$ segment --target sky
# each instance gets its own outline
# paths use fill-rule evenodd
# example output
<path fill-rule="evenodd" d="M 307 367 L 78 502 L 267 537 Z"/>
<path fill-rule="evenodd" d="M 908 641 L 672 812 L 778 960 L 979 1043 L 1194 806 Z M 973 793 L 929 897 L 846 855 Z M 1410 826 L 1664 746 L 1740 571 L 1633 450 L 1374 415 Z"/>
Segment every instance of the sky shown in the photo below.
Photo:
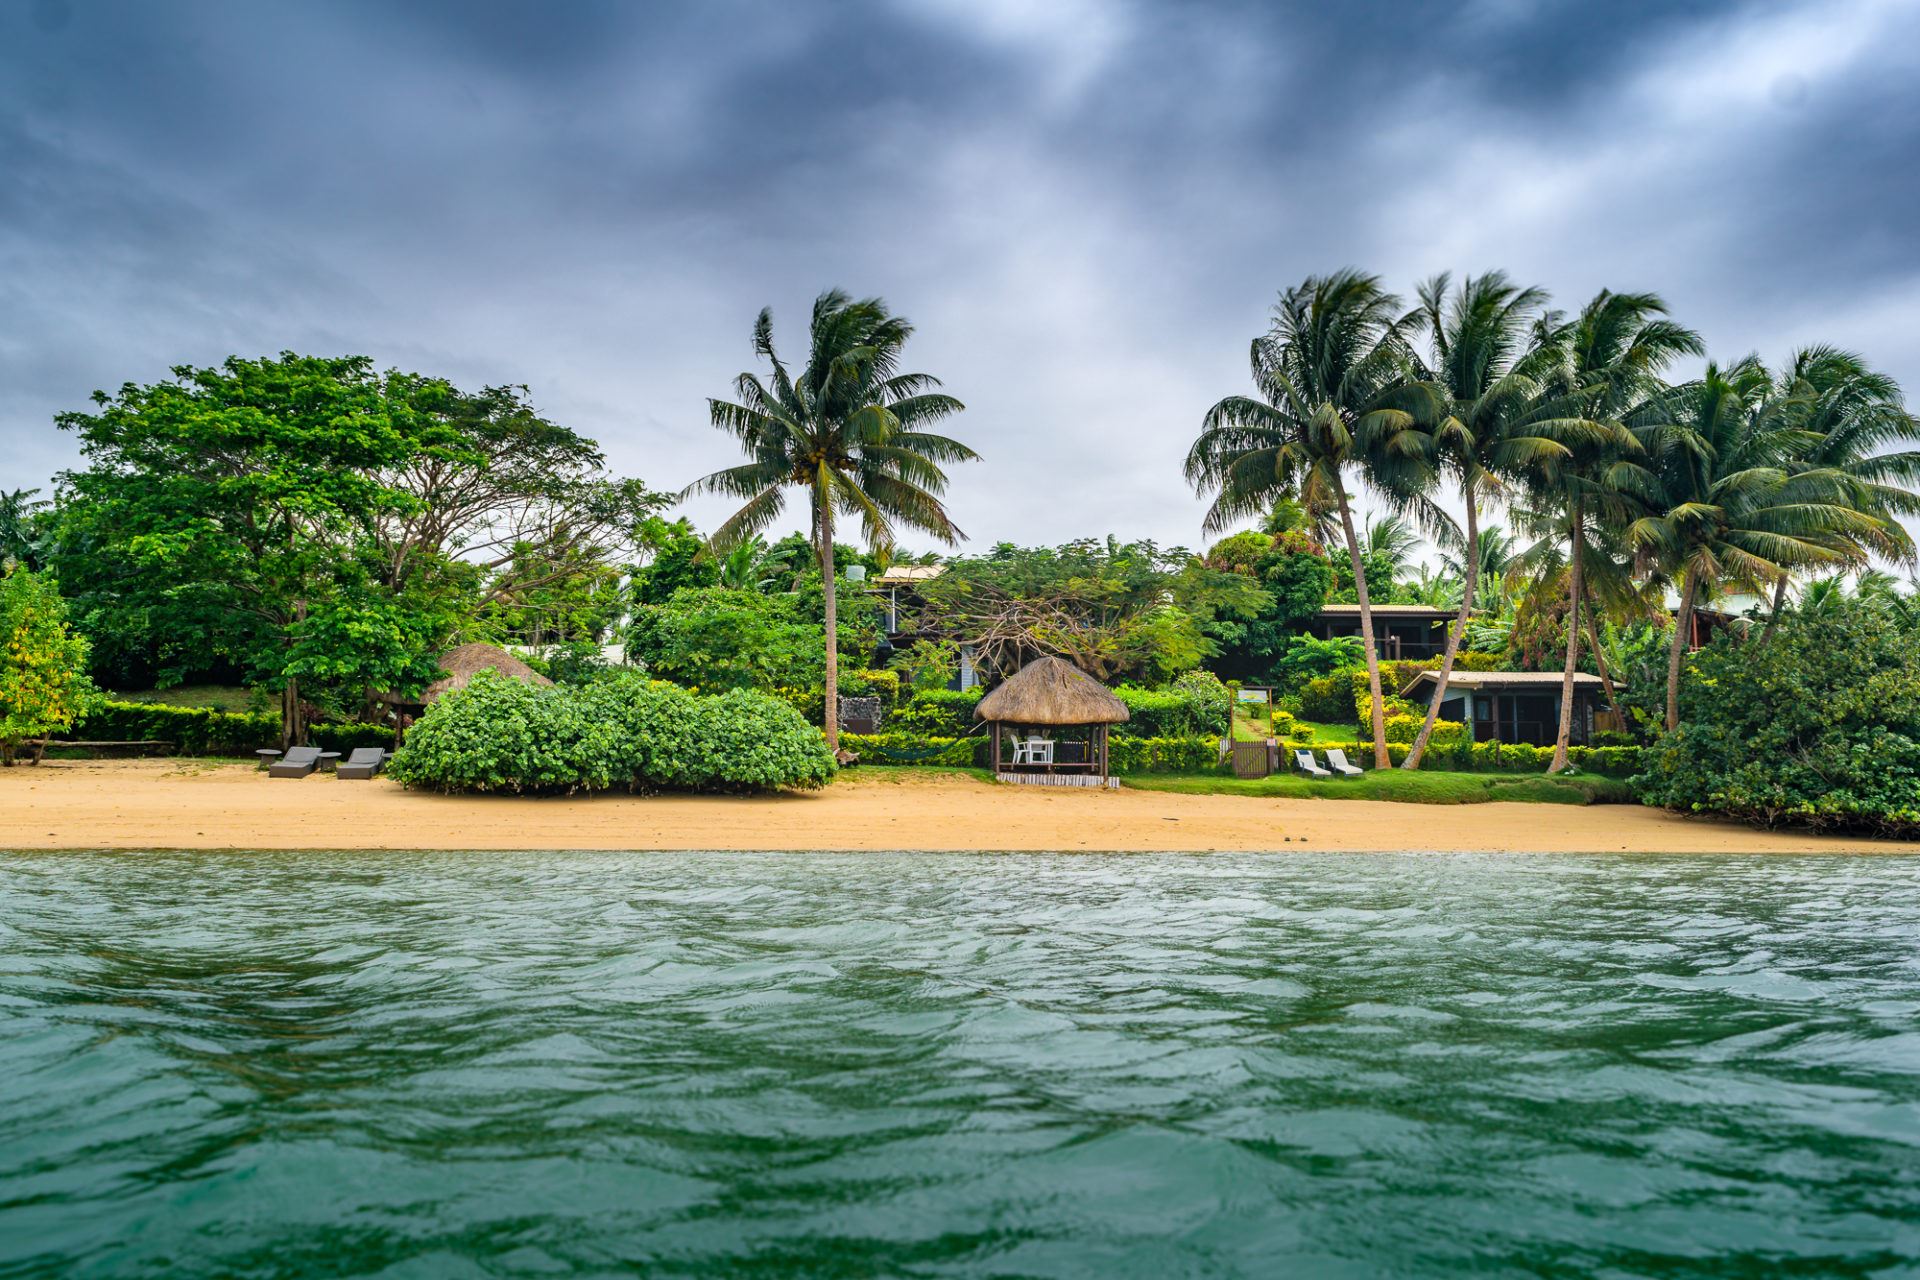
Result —
<path fill-rule="evenodd" d="M 916 325 L 905 367 L 938 375 L 968 409 L 949 425 L 983 460 L 952 469 L 949 508 L 974 548 L 1112 533 L 1195 547 L 1204 510 L 1179 465 L 1210 404 L 1248 389 L 1247 354 L 1281 288 L 1353 264 L 1406 293 L 1429 274 L 1502 268 L 1573 310 L 1600 288 L 1658 291 L 1723 361 L 1823 341 L 1854 349 L 1920 392 L 1920 3 L 1898 0 L 1756 3 L 1467 0 L 1463 3 L 944 0 L 741 3 L 147 0 L 0 0 L 0 489 L 43 485 L 78 456 L 52 418 L 106 389 L 238 355 L 353 353 L 469 386 L 525 383 L 542 413 L 600 441 L 613 469 L 669 491 L 738 459 L 705 407 L 750 367 L 753 316 L 771 306 L 777 345 L 800 356 L 810 301 L 826 287 L 881 297 Z M 682 508 L 702 528 L 728 514 L 717 498 Z"/>

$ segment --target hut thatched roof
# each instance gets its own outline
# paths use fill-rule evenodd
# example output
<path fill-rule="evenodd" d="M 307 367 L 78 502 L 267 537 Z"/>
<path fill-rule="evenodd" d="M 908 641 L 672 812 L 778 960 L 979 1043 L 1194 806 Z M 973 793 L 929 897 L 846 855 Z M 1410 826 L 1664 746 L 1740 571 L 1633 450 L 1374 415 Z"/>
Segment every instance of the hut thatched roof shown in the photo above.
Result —
<path fill-rule="evenodd" d="M 505 676 L 541 686 L 551 685 L 551 681 L 534 670 L 516 656 L 495 646 L 483 643 L 471 643 L 456 647 L 439 657 L 439 665 L 448 674 L 427 686 L 417 700 L 422 703 L 430 703 L 446 692 L 465 687 L 481 670 L 492 669 Z"/>
<path fill-rule="evenodd" d="M 1070 726 L 1125 723 L 1130 717 L 1126 705 L 1109 690 L 1065 660 L 1049 656 L 1033 660 L 982 699 L 975 713 L 980 720 L 1037 726 Z"/>

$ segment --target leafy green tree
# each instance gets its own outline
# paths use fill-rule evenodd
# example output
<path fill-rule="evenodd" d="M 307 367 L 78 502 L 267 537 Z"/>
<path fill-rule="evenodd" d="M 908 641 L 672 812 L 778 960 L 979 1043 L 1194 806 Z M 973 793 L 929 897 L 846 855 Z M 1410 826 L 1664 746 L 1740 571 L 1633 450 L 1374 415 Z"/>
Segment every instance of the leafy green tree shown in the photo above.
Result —
<path fill-rule="evenodd" d="M 1211 408 L 1185 462 L 1187 478 L 1199 491 L 1216 493 L 1205 523 L 1211 532 L 1268 512 L 1281 499 L 1296 498 L 1310 511 L 1336 514 L 1353 573 L 1369 682 L 1376 767 L 1389 767 L 1379 667 L 1367 575 L 1345 475 L 1352 468 L 1386 492 L 1419 492 L 1431 482 L 1426 443 L 1416 424 L 1437 417 L 1438 397 L 1432 387 L 1414 378 L 1405 322 L 1397 315 L 1401 301 L 1384 290 L 1376 277 L 1346 269 L 1325 277 L 1314 277 L 1282 293 L 1272 330 L 1251 345 L 1251 366 L 1258 397 L 1230 396 Z"/>
<path fill-rule="evenodd" d="M 1276 534 L 1254 531 L 1228 536 L 1209 550 L 1203 562 L 1209 569 L 1237 574 L 1259 585 L 1261 592 L 1239 600 L 1224 597 L 1215 604 L 1212 620 L 1205 624 L 1205 632 L 1220 648 L 1215 669 L 1234 677 L 1258 683 L 1285 683 L 1295 664 L 1282 661 L 1304 638 L 1300 630 L 1327 603 L 1336 575 L 1321 547 L 1308 534 L 1295 530 Z"/>
<path fill-rule="evenodd" d="M 643 605 L 636 609 L 628 634 L 627 655 L 653 675 L 703 691 L 737 688 L 767 691 L 817 688 L 824 672 L 825 630 L 794 593 L 762 594 L 715 586 L 681 588 L 665 603 Z"/>
<path fill-rule="evenodd" d="M 1725 633 L 1687 659 L 1698 675 L 1683 685 L 1680 723 L 1647 748 L 1636 784 L 1647 802 L 1686 812 L 1720 814 L 1769 826 L 1793 824 L 1912 838 L 1920 835 L 1920 666 L 1912 658 L 1920 644 L 1920 620 L 1880 607 L 1847 603 L 1820 613 L 1790 612 L 1768 644 L 1740 643 Z"/>
<path fill-rule="evenodd" d="M 65 603 L 52 579 L 23 568 L 15 568 L 0 575 L 0 765 L 12 766 L 23 743 L 69 728 L 85 712 L 93 692 L 87 673 L 87 642 L 70 627 Z M 42 751 L 36 747 L 32 759 L 38 764 Z"/>
<path fill-rule="evenodd" d="M 787 488 L 806 492 L 815 554 L 822 571 L 825 600 L 824 727 L 829 747 L 839 749 L 835 534 L 838 515 L 858 516 L 870 546 L 890 546 L 901 523 L 952 545 L 962 536 L 939 500 L 947 481 L 941 466 L 977 457 L 967 446 L 925 428 L 963 409 L 959 401 L 936 390 L 940 383 L 930 375 L 898 372 L 899 361 L 912 327 L 875 298 L 856 301 L 833 289 L 814 302 L 807 363 L 793 374 L 774 350 L 771 309 L 763 309 L 754 326 L 754 351 L 771 365 L 771 380 L 746 371 L 735 380 L 736 401 L 710 400 L 712 425 L 736 437 L 751 461 L 705 476 L 684 493 L 718 493 L 746 501 L 714 534 L 713 542 L 722 550 L 769 527 L 784 509 Z"/>
<path fill-rule="evenodd" d="M 716 559 L 705 541 L 685 518 L 669 522 L 657 516 L 642 522 L 638 538 L 647 563 L 632 570 L 630 591 L 635 606 L 666 603 L 679 589 L 713 586 L 719 581 L 719 571 Z"/>
<path fill-rule="evenodd" d="M 1156 686 L 1194 668 L 1217 651 L 1206 627 L 1224 608 L 1256 613 L 1267 597 L 1258 584 L 1238 574 L 1211 569 L 1180 548 L 1163 550 L 1151 541 L 1125 543 L 1111 538 L 1080 540 L 1052 548 L 1023 548 L 1003 543 L 984 556 L 954 559 L 945 574 L 921 585 L 924 614 L 910 629 L 953 638 L 973 649 L 977 667 L 1005 675 L 1040 654 L 1062 657 L 1103 683 L 1127 678 Z"/>

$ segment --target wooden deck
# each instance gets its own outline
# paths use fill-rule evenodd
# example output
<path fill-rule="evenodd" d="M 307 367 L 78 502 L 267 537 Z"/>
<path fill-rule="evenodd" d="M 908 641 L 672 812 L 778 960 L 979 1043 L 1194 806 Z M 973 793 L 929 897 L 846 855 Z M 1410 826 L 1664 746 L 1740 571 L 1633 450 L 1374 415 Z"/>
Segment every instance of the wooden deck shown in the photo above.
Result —
<path fill-rule="evenodd" d="M 1118 789 L 1120 783 L 1117 777 L 1101 777 L 1089 774 L 1050 774 L 1001 772 L 995 775 L 998 782 L 1018 785 L 1033 786 Z"/>

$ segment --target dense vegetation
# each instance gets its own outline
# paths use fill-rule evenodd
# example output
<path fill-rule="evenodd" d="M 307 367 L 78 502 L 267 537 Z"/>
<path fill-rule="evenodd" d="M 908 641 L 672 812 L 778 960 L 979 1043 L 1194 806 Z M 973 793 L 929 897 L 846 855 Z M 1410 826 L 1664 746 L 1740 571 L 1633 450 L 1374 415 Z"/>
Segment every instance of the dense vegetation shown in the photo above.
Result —
<path fill-rule="evenodd" d="M 752 332 L 762 371 L 742 373 L 707 415 L 746 455 L 688 487 L 743 504 L 710 535 L 664 513 L 671 499 L 606 469 L 595 443 L 539 415 L 523 387 L 471 391 L 355 357 L 236 359 L 109 395 L 58 422 L 79 437 L 84 460 L 45 501 L 35 489 L 0 493 L 0 565 L 13 567 L 0 675 L 0 756 L 48 732 L 167 740 L 185 750 L 236 751 L 267 741 L 382 742 L 401 726 L 391 708 L 439 676 L 438 655 L 471 639 L 514 645 L 558 690 L 501 686 L 445 700 L 413 728 L 398 774 L 416 785 L 532 790 L 816 786 L 839 738 L 843 692 L 880 724 L 846 744 L 870 762 L 968 764 L 985 758 L 963 672 L 990 683 L 1039 655 L 1059 655 L 1118 691 L 1132 718 L 1113 738 L 1118 769 L 1209 772 L 1222 737 L 1339 747 L 1376 768 L 1637 775 L 1653 802 L 1756 819 L 1912 832 L 1910 704 L 1897 656 L 1912 649 L 1912 594 L 1878 569 L 1917 563 L 1903 519 L 1920 515 L 1920 435 L 1895 383 L 1854 354 L 1812 345 L 1779 361 L 1707 361 L 1696 378 L 1668 374 L 1706 348 L 1653 294 L 1603 291 L 1571 314 L 1501 273 L 1422 281 L 1410 307 L 1372 275 L 1344 270 L 1287 288 L 1251 351 L 1252 394 L 1225 397 L 1203 416 L 1185 465 L 1217 540 L 1198 552 L 1110 536 L 949 556 L 885 599 L 859 584 L 895 566 L 936 564 L 896 542 L 915 530 L 951 546 L 961 536 L 944 504 L 947 467 L 975 455 L 933 428 L 962 409 L 931 376 L 900 371 L 911 327 L 879 300 L 820 295 L 798 366 L 782 360 L 765 311 Z M 1558 739 L 1544 748 L 1482 742 L 1438 711 L 1458 672 L 1508 669 L 1559 674 Z M 1397 661 L 1376 616 L 1389 603 L 1444 611 L 1435 658 Z M 113 690 L 219 685 L 244 712 L 183 710 L 92 697 L 88 677 Z M 1573 739 L 1574 676 L 1599 676 L 1609 724 L 1585 746 Z M 1357 607 L 1359 635 L 1315 640 L 1305 626 L 1334 601 Z M 789 496 L 804 497 L 805 529 L 770 542 Z M 1444 693 L 1417 704 L 1401 695 L 1425 671 Z M 1703 609 L 1718 638 L 1689 656 Z M 1229 715 L 1248 687 L 1259 717 Z"/>
<path fill-rule="evenodd" d="M 631 674 L 581 687 L 537 687 L 482 672 L 467 688 L 445 695 L 410 733 L 389 767 L 394 778 L 409 786 L 453 792 L 565 793 L 612 790 L 756 791 L 823 786 L 832 776 L 836 765 L 821 735 L 783 702 L 740 689 L 709 697 Z"/>
<path fill-rule="evenodd" d="M 1638 784 L 1648 802 L 1686 811 L 1724 813 L 1769 826 L 1785 823 L 1907 837 L 1920 836 L 1920 616 L 1910 600 L 1871 598 L 1789 615 L 1765 640 L 1720 641 L 1688 657 L 1680 724 L 1650 746 Z"/>

